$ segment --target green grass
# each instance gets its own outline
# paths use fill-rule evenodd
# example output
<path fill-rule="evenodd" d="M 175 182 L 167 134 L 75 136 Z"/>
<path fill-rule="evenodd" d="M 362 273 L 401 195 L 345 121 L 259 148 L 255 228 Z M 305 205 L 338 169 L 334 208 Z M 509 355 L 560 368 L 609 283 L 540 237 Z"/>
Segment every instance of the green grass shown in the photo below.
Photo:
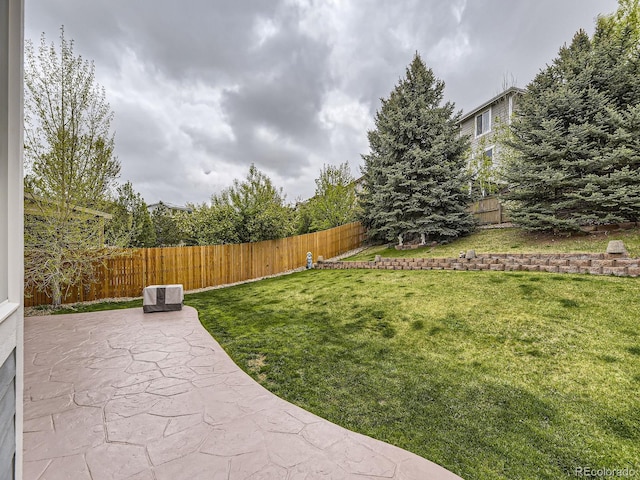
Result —
<path fill-rule="evenodd" d="M 186 303 L 198 309 L 202 323 L 241 367 L 274 393 L 340 425 L 409 450 L 442 465 L 467 479 L 559 478 L 574 475 L 575 467 L 640 469 L 640 323 L 640 284 L 638 279 L 526 273 L 347 270 L 343 271 L 310 271 L 269 280 L 186 296 Z"/>
<path fill-rule="evenodd" d="M 635 257 L 640 256 L 640 230 L 636 229 L 586 235 L 566 236 L 527 233 L 520 229 L 513 228 L 495 229 L 479 230 L 469 236 L 457 240 L 449 244 L 410 250 L 399 251 L 385 246 L 375 246 L 347 259 L 349 261 L 374 260 L 376 254 L 385 257 L 413 257 L 417 258 L 436 257 L 458 257 L 460 251 L 466 251 L 472 248 L 478 253 L 605 253 L 609 240 L 622 240 L 631 256 Z"/>
<path fill-rule="evenodd" d="M 32 307 L 32 314 L 37 315 L 41 310 L 42 314 L 46 313 L 59 314 L 82 313 L 98 311 L 113 310 L 131 308 L 142 308 L 143 304 L 142 299 L 134 299 L 136 300 L 124 301 L 111 301 L 91 303 L 81 303 L 69 305 L 65 305 L 59 308 L 53 309 L 50 305 L 46 305 L 37 307 Z"/>
<path fill-rule="evenodd" d="M 340 425 L 407 449 L 442 465 L 467 479 L 550 479 L 575 476 L 575 467 L 640 469 L 640 321 L 640 279 L 519 272 L 473 272 L 348 270 L 344 271 L 311 271 L 234 287 L 187 295 L 184 302 L 198 309 L 203 324 L 243 369 L 275 394 Z M 141 300 L 75 306 L 60 313 L 141 307 Z"/>

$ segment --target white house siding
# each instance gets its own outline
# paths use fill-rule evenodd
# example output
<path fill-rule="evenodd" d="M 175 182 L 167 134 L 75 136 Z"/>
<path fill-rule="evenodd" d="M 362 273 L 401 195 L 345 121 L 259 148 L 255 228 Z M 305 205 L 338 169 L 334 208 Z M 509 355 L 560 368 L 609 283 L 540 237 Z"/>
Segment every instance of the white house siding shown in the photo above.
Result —
<path fill-rule="evenodd" d="M 0 479 L 10 479 L 14 478 L 16 445 L 16 428 L 15 417 L 16 405 L 15 384 L 16 362 L 15 347 L 0 367 Z"/>
<path fill-rule="evenodd" d="M 472 118 L 468 119 L 462 123 L 461 122 L 460 133 L 461 135 L 470 137 L 473 142 L 475 135 L 475 117 L 470 117 Z"/>
<path fill-rule="evenodd" d="M 481 144 L 485 147 L 494 147 L 493 156 L 494 164 L 499 162 L 499 154 L 495 145 L 494 138 L 497 128 L 501 125 L 507 124 L 510 119 L 510 97 L 512 104 L 512 110 L 516 106 L 518 96 L 523 93 L 523 89 L 511 88 L 504 92 L 466 114 L 462 118 L 460 124 L 460 135 L 469 137 L 471 144 L 471 154 L 476 153 Z M 491 108 L 491 131 L 481 136 L 476 136 L 476 116 L 487 110 Z"/>
<path fill-rule="evenodd" d="M 23 66 L 23 24 L 24 0 L 0 0 L 0 479 L 22 479 L 22 406 L 23 384 L 23 197 L 22 151 L 23 137 L 22 131 Z"/>

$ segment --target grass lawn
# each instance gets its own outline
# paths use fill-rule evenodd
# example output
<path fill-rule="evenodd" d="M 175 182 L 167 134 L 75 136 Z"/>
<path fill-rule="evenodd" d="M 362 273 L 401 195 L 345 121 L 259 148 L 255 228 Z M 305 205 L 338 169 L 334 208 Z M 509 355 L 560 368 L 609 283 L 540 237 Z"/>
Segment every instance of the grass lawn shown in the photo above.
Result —
<path fill-rule="evenodd" d="M 30 315 L 62 314 L 79 313 L 98 311 L 113 310 L 131 308 L 142 308 L 143 304 L 143 300 L 141 298 L 127 301 L 115 301 L 94 302 L 80 303 L 69 305 L 65 305 L 59 308 L 54 308 L 49 305 L 45 305 L 34 307 L 30 307 Z"/>
<path fill-rule="evenodd" d="M 612 232 L 573 236 L 559 236 L 547 234 L 539 234 L 527 233 L 517 228 L 479 230 L 469 236 L 459 239 L 449 244 L 410 250 L 398 251 L 393 248 L 389 249 L 384 246 L 373 247 L 345 260 L 374 260 L 376 254 L 385 257 L 413 257 L 417 258 L 436 257 L 458 257 L 460 251 L 474 249 L 478 253 L 605 253 L 609 240 L 622 240 L 625 245 L 630 256 L 635 257 L 640 256 L 640 230 L 624 230 Z"/>
<path fill-rule="evenodd" d="M 341 271 L 312 271 L 186 296 L 186 303 L 198 309 L 201 321 L 238 364 L 272 392 L 342 426 L 399 446 L 440 464 L 467 479 L 556 479 L 575 475 L 576 467 L 640 469 L 640 283 L 639 279 L 533 273 L 345 270 Z"/>

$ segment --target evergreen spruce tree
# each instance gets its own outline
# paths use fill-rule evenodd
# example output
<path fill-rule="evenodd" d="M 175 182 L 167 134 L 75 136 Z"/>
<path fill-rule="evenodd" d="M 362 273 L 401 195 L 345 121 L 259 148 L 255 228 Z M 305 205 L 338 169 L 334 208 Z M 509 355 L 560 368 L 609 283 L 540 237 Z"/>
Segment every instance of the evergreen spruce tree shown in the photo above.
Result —
<path fill-rule="evenodd" d="M 399 236 L 405 241 L 420 239 L 435 241 L 452 239 L 470 232 L 474 225 L 472 217 L 466 210 L 467 196 L 464 190 L 466 182 L 465 153 L 469 149 L 468 139 L 460 137 L 457 122 L 461 114 L 454 114 L 454 103 L 443 103 L 444 82 L 437 79 L 417 53 L 405 74 L 387 99 L 382 99 L 382 106 L 375 116 L 376 129 L 368 133 L 371 153 L 362 156 L 365 162 L 363 171 L 365 191 L 362 197 L 363 221 L 372 237 L 394 242 Z"/>
<path fill-rule="evenodd" d="M 594 87 L 602 91 L 607 91 L 612 99 L 618 107 L 624 110 L 629 106 L 636 106 L 640 100 L 640 57 L 639 53 L 640 43 L 640 0 L 619 0 L 619 8 L 613 14 L 599 17 L 593 39 L 593 52 L 597 68 L 593 80 Z"/>
<path fill-rule="evenodd" d="M 603 52 L 616 48 L 615 42 L 602 39 L 596 47 L 584 31 L 578 31 L 569 47 L 562 47 L 557 58 L 532 81 L 520 103 L 510 130 L 512 134 L 506 145 L 512 149 L 511 161 L 506 165 L 505 176 L 510 185 L 510 192 L 505 196 L 509 203 L 511 220 L 529 230 L 573 231 L 585 225 L 618 223 L 637 220 L 640 213 L 640 122 L 640 111 L 625 99 L 619 86 L 603 82 L 607 66 L 602 63 Z"/>

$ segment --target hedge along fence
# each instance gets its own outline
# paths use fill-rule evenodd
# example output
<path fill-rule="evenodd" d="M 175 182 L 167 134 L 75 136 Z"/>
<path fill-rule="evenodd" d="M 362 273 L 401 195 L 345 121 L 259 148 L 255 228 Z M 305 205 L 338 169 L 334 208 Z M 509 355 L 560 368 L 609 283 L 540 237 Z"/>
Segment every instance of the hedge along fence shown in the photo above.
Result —
<path fill-rule="evenodd" d="M 365 229 L 359 222 L 353 223 L 319 232 L 274 240 L 251 243 L 206 246 L 154 248 L 125 250 L 123 255 L 109 259 L 106 265 L 99 268 L 98 281 L 94 284 L 73 286 L 63 298 L 63 304 L 111 298 L 138 297 L 145 286 L 159 284 L 182 284 L 186 291 L 244 281 L 284 272 L 305 266 L 307 252 L 311 252 L 315 261 L 318 256 L 330 258 L 361 246 L 365 237 Z M 34 306 L 52 303 L 48 292 L 34 291 L 25 292 L 25 306 Z"/>

